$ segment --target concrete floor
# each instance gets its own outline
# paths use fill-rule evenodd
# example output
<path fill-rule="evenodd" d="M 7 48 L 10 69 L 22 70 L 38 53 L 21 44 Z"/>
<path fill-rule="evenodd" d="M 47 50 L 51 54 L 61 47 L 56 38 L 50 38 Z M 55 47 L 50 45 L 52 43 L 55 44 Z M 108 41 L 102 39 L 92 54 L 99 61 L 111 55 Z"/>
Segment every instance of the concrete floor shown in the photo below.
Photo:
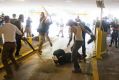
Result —
<path fill-rule="evenodd" d="M 68 64 L 60 66 L 56 66 L 53 61 L 52 58 L 52 54 L 54 51 L 55 50 L 60 48 L 65 50 L 66 52 L 70 52 L 70 47 L 67 48 L 68 37 L 67 39 L 67 37 L 65 38 L 56 38 L 56 41 L 53 42 L 53 47 L 51 47 L 48 45 L 45 49 L 44 47 L 42 55 L 39 55 L 39 53 L 37 51 L 33 53 L 32 54 L 32 55 L 25 57 L 21 62 L 20 60 L 20 65 L 21 65 L 19 70 L 18 71 L 14 71 L 15 77 L 15 79 L 13 80 L 92 80 L 92 71 L 91 67 L 90 60 L 87 60 L 86 64 L 85 62 L 81 62 L 80 65 L 81 65 L 82 73 L 80 73 L 76 74 L 72 73 L 72 64 Z M 90 51 L 88 51 L 88 57 L 89 57 L 91 52 L 92 47 L 91 46 L 93 45 L 88 45 L 88 49 L 86 50 L 90 49 Z M 5 73 L 4 71 L 0 73 L 0 80 L 3 80 L 3 76 Z M 81 50 L 78 51 L 81 52 Z"/>
<path fill-rule="evenodd" d="M 82 61 L 80 64 L 81 65 L 82 73 L 80 73 L 76 74 L 72 73 L 72 68 L 73 70 L 72 64 L 68 64 L 60 66 L 56 66 L 53 61 L 52 59 L 52 55 L 54 51 L 60 48 L 65 50 L 65 52 L 70 52 L 70 47 L 65 46 L 67 45 L 68 38 L 67 37 L 63 38 L 59 38 L 57 37 L 53 43 L 53 47 L 50 47 L 48 43 L 47 42 L 46 47 L 43 48 L 43 54 L 41 55 L 36 51 L 31 54 L 28 56 L 27 56 L 18 62 L 20 62 L 19 64 L 21 65 L 19 70 L 14 72 L 15 77 L 14 80 L 94 80 L 94 75 L 93 71 L 94 71 L 96 66 L 98 70 L 97 70 L 96 74 L 97 72 L 99 77 L 99 78 L 95 80 L 119 80 L 119 48 L 112 47 L 108 47 L 108 53 L 104 54 L 102 59 L 97 61 L 97 65 L 94 65 L 92 69 L 91 59 L 88 59 L 92 54 L 91 54 L 93 51 L 93 44 L 87 45 L 87 54 L 88 56 L 86 63 Z M 3 69 L 0 73 L 0 80 L 1 80 L 5 79 L 2 77 L 6 74 L 5 73 Z M 81 49 L 79 51 L 81 54 Z"/>
<path fill-rule="evenodd" d="M 103 59 L 98 61 L 98 68 L 100 80 L 119 80 L 119 48 L 112 47 L 108 47 L 108 51 L 109 49 L 108 53 L 106 53 L 103 57 Z"/>

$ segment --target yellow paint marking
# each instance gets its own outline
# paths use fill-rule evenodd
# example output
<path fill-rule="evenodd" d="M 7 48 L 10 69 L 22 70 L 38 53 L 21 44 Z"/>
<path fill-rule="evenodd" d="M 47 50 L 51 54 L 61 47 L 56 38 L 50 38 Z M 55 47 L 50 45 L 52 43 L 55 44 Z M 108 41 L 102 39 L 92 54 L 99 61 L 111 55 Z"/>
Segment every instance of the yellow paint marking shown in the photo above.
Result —
<path fill-rule="evenodd" d="M 92 70 L 93 76 L 93 80 L 99 80 L 99 76 L 98 72 L 97 61 L 96 59 L 92 58 L 92 64 L 91 62 L 92 66 Z"/>

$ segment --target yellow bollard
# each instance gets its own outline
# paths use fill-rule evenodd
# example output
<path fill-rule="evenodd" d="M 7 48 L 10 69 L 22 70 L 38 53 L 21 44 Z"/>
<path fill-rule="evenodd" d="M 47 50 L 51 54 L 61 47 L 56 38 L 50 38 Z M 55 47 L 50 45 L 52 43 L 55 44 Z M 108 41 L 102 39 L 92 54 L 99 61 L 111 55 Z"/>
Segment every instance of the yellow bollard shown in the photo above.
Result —
<path fill-rule="evenodd" d="M 98 59 L 102 59 L 101 54 L 101 50 L 102 38 L 102 32 L 100 28 L 96 28 L 96 58 Z"/>
<path fill-rule="evenodd" d="M 22 40 L 21 39 L 21 44 L 24 45 L 24 41 Z"/>
<path fill-rule="evenodd" d="M 27 39 L 30 44 L 32 44 L 32 37 L 28 37 Z"/>
<path fill-rule="evenodd" d="M 106 39 L 107 35 L 107 32 L 102 31 L 102 40 L 101 51 L 101 55 L 102 55 L 107 52 L 107 43 Z"/>
<path fill-rule="evenodd" d="M 39 43 L 41 43 L 41 39 L 42 39 L 40 34 L 39 39 Z"/>

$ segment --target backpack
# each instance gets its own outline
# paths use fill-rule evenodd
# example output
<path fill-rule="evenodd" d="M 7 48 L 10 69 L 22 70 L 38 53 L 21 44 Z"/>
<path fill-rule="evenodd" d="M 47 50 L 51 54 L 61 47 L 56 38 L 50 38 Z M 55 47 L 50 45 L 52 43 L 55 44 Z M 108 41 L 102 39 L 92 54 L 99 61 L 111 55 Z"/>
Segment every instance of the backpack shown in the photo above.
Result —
<path fill-rule="evenodd" d="M 66 52 L 62 49 L 57 49 L 59 50 L 55 50 L 53 53 L 53 57 L 54 55 L 53 59 L 55 64 L 57 64 L 62 65 L 67 63 L 71 63 L 71 53 L 64 53 Z"/>
<path fill-rule="evenodd" d="M 65 63 L 71 63 L 72 62 L 71 57 L 71 53 L 69 52 L 67 53 L 65 53 Z"/>
<path fill-rule="evenodd" d="M 55 50 L 53 53 L 53 54 L 55 58 L 56 59 L 53 59 L 55 64 L 60 64 L 61 65 L 65 64 L 65 53 L 63 49 L 57 49 L 59 50 Z"/>

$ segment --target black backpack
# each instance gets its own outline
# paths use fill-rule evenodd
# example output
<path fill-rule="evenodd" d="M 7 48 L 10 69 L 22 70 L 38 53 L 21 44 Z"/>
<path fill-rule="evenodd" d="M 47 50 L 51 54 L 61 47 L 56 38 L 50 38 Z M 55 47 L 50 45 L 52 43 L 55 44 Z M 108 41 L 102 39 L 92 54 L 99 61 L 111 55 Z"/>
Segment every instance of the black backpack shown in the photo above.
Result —
<path fill-rule="evenodd" d="M 67 53 L 65 53 L 65 63 L 71 63 L 72 62 L 71 57 L 71 53 L 69 52 Z"/>
<path fill-rule="evenodd" d="M 65 64 L 65 53 L 63 49 L 57 49 L 59 50 L 55 50 L 53 54 L 57 59 L 54 59 L 55 64 L 60 64 L 61 65 Z"/>
<path fill-rule="evenodd" d="M 53 59 L 55 64 L 63 65 L 63 64 L 67 63 L 71 63 L 71 53 L 64 53 L 66 52 L 62 49 L 57 49 L 59 50 L 55 50 L 53 54 L 55 58 L 56 58 L 58 59 Z"/>

